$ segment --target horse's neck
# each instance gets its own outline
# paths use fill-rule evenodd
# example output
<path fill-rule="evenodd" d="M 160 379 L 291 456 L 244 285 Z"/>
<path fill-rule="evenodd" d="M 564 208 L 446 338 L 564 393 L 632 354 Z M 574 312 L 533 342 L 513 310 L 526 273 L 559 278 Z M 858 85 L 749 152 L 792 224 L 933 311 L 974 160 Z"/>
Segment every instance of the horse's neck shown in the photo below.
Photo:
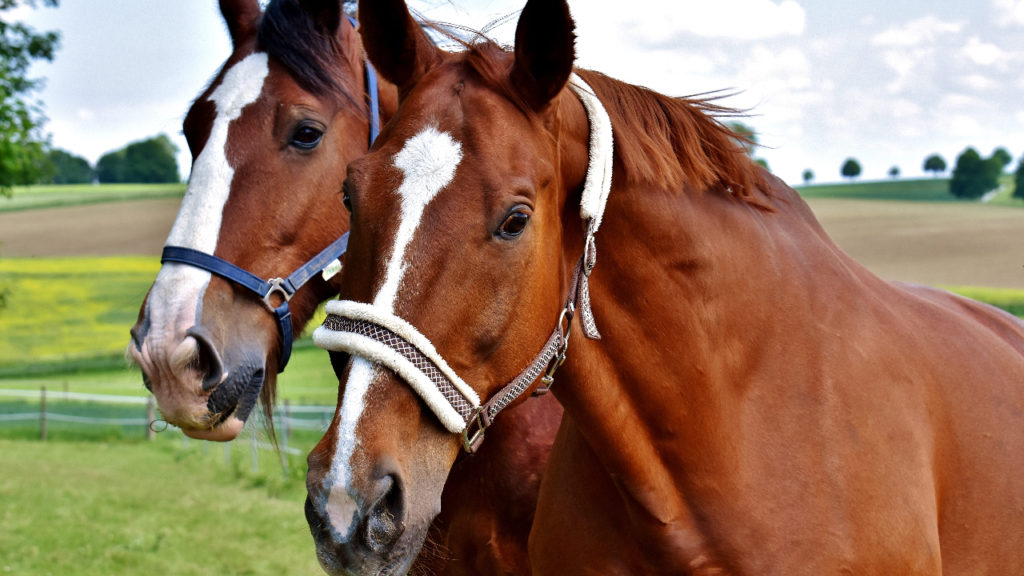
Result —
<path fill-rule="evenodd" d="M 783 328 L 798 329 L 808 313 L 805 299 L 809 293 L 828 294 L 827 283 L 842 281 L 853 265 L 826 238 L 795 194 L 779 200 L 777 212 L 767 212 L 715 191 L 688 194 L 638 189 L 614 189 L 597 241 L 598 255 L 590 286 L 595 319 L 603 339 L 596 341 L 573 340 L 565 375 L 555 386 L 556 394 L 623 493 L 660 523 L 689 517 L 685 485 L 694 479 L 689 470 L 730 470 L 731 442 L 737 439 L 733 412 L 741 405 L 751 370 L 781 360 L 774 356 L 787 336 Z"/>

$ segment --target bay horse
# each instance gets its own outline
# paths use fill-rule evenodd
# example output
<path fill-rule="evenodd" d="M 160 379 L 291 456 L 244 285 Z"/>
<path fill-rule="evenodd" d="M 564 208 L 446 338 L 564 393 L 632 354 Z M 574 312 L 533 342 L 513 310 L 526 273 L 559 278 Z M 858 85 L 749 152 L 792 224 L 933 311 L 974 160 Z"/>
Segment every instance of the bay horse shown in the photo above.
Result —
<path fill-rule="evenodd" d="M 338 292 L 338 275 L 326 281 L 319 271 L 345 247 L 339 241 L 349 229 L 340 191 L 347 163 L 365 153 L 377 127 L 394 113 L 398 100 L 393 84 L 379 83 L 379 111 L 373 110 L 373 75 L 368 75 L 357 33 L 337 1 L 272 0 L 262 12 L 257 0 L 222 0 L 219 5 L 233 42 L 233 53 L 187 113 L 183 128 L 194 160 L 188 190 L 164 251 L 164 263 L 132 329 L 130 351 L 159 404 L 162 416 L 192 437 L 227 441 L 237 436 L 260 394 L 267 412 L 273 404 L 278 369 L 283 369 L 290 344 L 285 329 L 298 335 L 318 304 Z M 455 468 L 445 495 L 445 513 L 433 522 L 431 548 L 416 562 L 415 570 L 433 574 L 527 574 L 526 546 L 542 470 L 562 412 L 552 396 L 516 412 L 489 448 Z M 249 271 L 255 279 L 284 278 L 295 281 L 289 301 L 281 302 L 284 291 L 274 290 L 267 304 L 237 270 Z M 504 502 L 505 511 L 479 505 L 480 501 Z M 532 441 L 522 444 L 520 426 Z M 310 280 L 296 281 L 296 269 Z"/>
<path fill-rule="evenodd" d="M 935 289 L 882 281 L 832 243 L 798 194 L 749 160 L 708 101 L 670 98 L 587 70 L 574 70 L 574 24 L 565 0 L 529 0 L 520 16 L 511 53 L 484 39 L 450 54 L 426 40 L 401 0 L 378 0 L 358 6 L 364 47 L 376 70 L 399 87 L 400 106 L 371 153 L 351 163 L 344 188 L 351 214 L 351 238 L 339 300 L 328 303 L 326 321 L 313 335 L 347 379 L 338 417 L 310 463 L 310 499 L 318 503 L 318 548 L 334 555 L 334 574 L 394 574 L 409 566 L 437 509 L 445 479 L 459 452 L 487 447 L 486 426 L 505 417 L 504 407 L 524 400 L 542 373 L 565 411 L 544 475 L 529 546 L 533 574 L 857 575 L 1024 574 L 1024 323 L 1006 312 Z"/>

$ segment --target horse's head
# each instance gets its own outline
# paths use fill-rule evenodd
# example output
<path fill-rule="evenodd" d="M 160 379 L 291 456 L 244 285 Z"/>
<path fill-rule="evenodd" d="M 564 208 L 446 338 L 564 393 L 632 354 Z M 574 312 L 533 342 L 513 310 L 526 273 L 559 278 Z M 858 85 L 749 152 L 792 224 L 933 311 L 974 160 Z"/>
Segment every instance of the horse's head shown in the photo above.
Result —
<path fill-rule="evenodd" d="M 337 2 L 274 0 L 262 14 L 257 0 L 221 0 L 220 5 L 233 41 L 233 52 L 206 90 L 194 102 L 182 125 L 193 160 L 188 188 L 165 248 L 164 262 L 131 331 L 130 353 L 143 370 L 145 382 L 155 395 L 164 418 L 195 437 L 230 441 L 238 433 L 261 393 L 265 402 L 272 401 L 277 372 L 290 345 L 281 334 L 286 330 L 300 331 L 317 304 L 338 290 L 319 276 L 320 268 L 310 269 L 311 281 L 293 294 L 270 283 L 266 297 L 195 262 L 207 254 L 251 273 L 257 281 L 286 278 L 346 232 L 349 218 L 340 200 L 346 162 L 365 153 L 370 136 L 362 54 L 358 36 Z M 282 307 L 286 294 L 291 297 L 288 318 Z"/>
<path fill-rule="evenodd" d="M 399 0 L 360 3 L 361 34 L 369 57 L 381 74 L 398 85 L 402 103 L 371 154 L 350 164 L 344 192 L 353 223 L 340 301 L 328 303 L 333 318 L 344 325 L 320 328 L 313 338 L 329 350 L 343 389 L 337 417 L 309 459 L 307 514 L 323 566 L 332 574 L 403 572 L 414 558 L 438 509 L 445 479 L 462 447 L 465 419 L 480 424 L 475 406 L 487 401 L 530 365 L 557 323 L 567 284 L 563 253 L 564 219 L 579 229 L 578 207 L 563 216 L 569 189 L 578 189 L 586 167 L 586 121 L 568 144 L 560 138 L 564 104 L 558 99 L 571 74 L 573 58 L 573 24 L 564 2 L 530 1 L 519 19 L 514 56 L 487 42 L 453 54 L 435 48 Z M 521 380 L 526 391 L 533 387 L 539 373 Z M 573 100 L 571 114 L 581 115 L 582 107 Z M 579 250 L 581 235 L 568 243 Z M 448 383 L 434 388 L 435 376 Z M 472 450 L 472 430 L 464 437 Z"/>

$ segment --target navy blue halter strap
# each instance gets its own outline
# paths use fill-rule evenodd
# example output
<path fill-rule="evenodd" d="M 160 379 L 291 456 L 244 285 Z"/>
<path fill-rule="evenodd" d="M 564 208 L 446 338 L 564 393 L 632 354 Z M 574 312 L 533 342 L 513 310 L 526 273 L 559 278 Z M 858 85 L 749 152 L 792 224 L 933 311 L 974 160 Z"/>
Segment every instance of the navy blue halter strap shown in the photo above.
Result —
<path fill-rule="evenodd" d="M 175 263 L 187 265 L 204 270 L 240 285 L 259 297 L 270 312 L 275 316 L 282 340 L 282 349 L 277 372 L 283 371 L 290 358 L 294 338 L 289 300 L 306 282 L 344 254 L 347 248 L 349 235 L 348 231 L 313 258 L 285 278 L 263 279 L 219 257 L 189 248 L 174 246 L 164 246 L 160 263 Z M 281 297 L 281 304 L 276 307 L 270 297 L 276 293 Z"/>
<path fill-rule="evenodd" d="M 160 262 L 183 264 L 204 270 L 244 287 L 258 296 L 275 317 L 280 331 L 282 346 L 278 372 L 282 372 L 290 359 L 294 338 L 289 299 L 313 276 L 322 272 L 333 262 L 340 259 L 347 249 L 349 234 L 346 232 L 309 261 L 285 278 L 274 278 L 265 280 L 217 256 L 189 248 L 174 246 L 164 246 Z M 368 143 L 372 146 L 380 131 L 378 76 L 369 62 L 364 60 L 369 107 L 370 134 Z M 281 305 L 274 306 L 270 297 L 277 292 L 281 298 Z M 350 22 L 356 27 L 356 21 L 349 15 Z"/>
<path fill-rule="evenodd" d="M 372 65 L 369 61 L 364 59 L 364 67 L 366 79 L 366 88 L 369 99 L 369 117 L 370 121 L 369 142 L 371 146 L 379 135 L 380 131 L 379 95 L 377 75 Z M 350 15 L 346 15 L 353 28 L 358 28 L 358 23 L 356 19 Z"/>

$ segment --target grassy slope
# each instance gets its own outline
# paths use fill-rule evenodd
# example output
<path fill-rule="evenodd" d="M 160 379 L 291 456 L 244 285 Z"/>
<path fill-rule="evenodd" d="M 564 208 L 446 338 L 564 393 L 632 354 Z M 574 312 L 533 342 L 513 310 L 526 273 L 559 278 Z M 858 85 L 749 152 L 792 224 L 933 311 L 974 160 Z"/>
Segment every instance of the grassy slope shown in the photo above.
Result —
<path fill-rule="evenodd" d="M 795 187 L 804 198 L 838 198 L 866 200 L 908 201 L 974 204 L 976 200 L 961 200 L 949 194 L 949 178 L 926 178 L 924 179 L 906 179 L 871 181 L 858 181 L 829 184 L 815 184 Z M 1024 207 L 1024 202 L 1012 198 L 1012 176 L 1006 175 L 1001 180 L 1002 188 L 988 203 L 994 205 Z"/>
<path fill-rule="evenodd" d="M 133 443 L 75 443 L 0 440 L 0 522 L 0 573 L 44 575 L 106 576 L 111 574 L 242 575 L 321 574 L 302 511 L 304 492 L 301 482 L 293 482 L 270 498 L 266 487 L 253 485 L 226 466 L 219 446 L 214 450 L 184 449 L 179 442 Z M 245 461 L 244 452 L 235 461 Z"/>
<path fill-rule="evenodd" d="M 67 185 L 16 187 L 12 198 L 0 198 L 0 212 L 25 210 L 41 208 L 87 204 L 138 199 L 183 196 L 185 189 L 185 183 L 173 184 L 114 184 L 92 185 Z"/>

